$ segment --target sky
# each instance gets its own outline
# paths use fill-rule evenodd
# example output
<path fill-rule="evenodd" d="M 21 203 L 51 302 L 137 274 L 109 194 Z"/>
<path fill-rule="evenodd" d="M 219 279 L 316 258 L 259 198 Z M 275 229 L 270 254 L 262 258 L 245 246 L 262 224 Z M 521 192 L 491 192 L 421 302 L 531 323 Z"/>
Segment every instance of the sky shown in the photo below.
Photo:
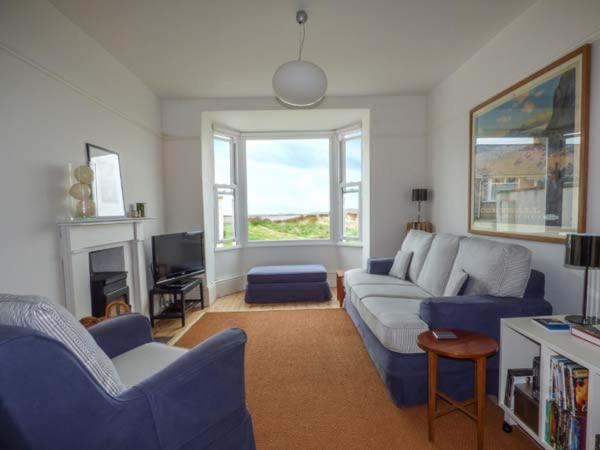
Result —
<path fill-rule="evenodd" d="M 329 180 L 329 138 L 318 139 L 296 139 L 246 140 L 247 185 L 248 199 L 248 215 L 302 214 L 315 213 L 328 213 L 330 209 Z M 346 171 L 348 181 L 358 180 L 360 175 L 360 140 L 354 140 L 347 147 L 347 160 Z M 227 178 L 228 164 L 220 155 L 226 156 L 228 150 L 216 141 L 215 146 L 215 167 L 217 180 Z M 352 208 L 359 205 L 347 205 Z"/>
<path fill-rule="evenodd" d="M 554 93 L 560 81 L 560 74 L 559 74 L 534 87 L 518 90 L 507 100 L 477 117 L 478 137 L 494 137 L 517 136 L 521 135 L 518 131 L 525 123 L 527 130 L 538 127 L 545 127 L 552 116 L 553 110 Z"/>

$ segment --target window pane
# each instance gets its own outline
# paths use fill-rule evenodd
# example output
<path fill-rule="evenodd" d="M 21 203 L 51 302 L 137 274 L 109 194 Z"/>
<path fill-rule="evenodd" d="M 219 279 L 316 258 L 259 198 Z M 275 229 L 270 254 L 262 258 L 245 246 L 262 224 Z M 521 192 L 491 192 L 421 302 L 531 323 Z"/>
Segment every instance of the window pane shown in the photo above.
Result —
<path fill-rule="evenodd" d="M 235 198 L 233 192 L 230 190 L 219 190 L 217 195 L 218 227 L 218 241 L 227 240 L 235 240 L 235 217 L 234 213 L 235 209 Z"/>
<path fill-rule="evenodd" d="M 359 215 L 359 190 L 349 190 L 342 193 L 343 210 L 343 238 L 359 238 L 359 228 L 360 224 Z"/>
<path fill-rule="evenodd" d="M 215 184 L 223 184 L 228 185 L 233 183 L 231 179 L 231 141 L 215 138 L 213 141 L 215 173 Z"/>
<path fill-rule="evenodd" d="M 357 182 L 361 181 L 361 139 L 359 138 L 349 140 L 345 141 L 345 162 L 344 160 L 345 168 L 345 182 Z"/>
<path fill-rule="evenodd" d="M 275 240 L 326 239 L 330 237 L 330 217 L 329 152 L 330 140 L 326 139 L 267 139 L 247 140 L 246 145 L 248 212 L 248 241 Z"/>

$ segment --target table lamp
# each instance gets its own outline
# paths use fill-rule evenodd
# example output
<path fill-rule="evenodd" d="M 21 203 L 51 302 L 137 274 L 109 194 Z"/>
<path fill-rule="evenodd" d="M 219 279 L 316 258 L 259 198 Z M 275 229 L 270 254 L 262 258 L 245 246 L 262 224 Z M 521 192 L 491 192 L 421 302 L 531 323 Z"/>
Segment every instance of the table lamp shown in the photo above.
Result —
<path fill-rule="evenodd" d="M 589 268 L 600 268 L 600 235 L 572 234 L 567 235 L 565 257 L 565 265 L 585 268 L 584 277 L 583 302 L 583 308 L 582 315 L 571 315 L 564 317 L 567 321 L 575 324 L 584 325 L 595 324 L 599 322 L 597 318 L 592 316 L 587 316 L 588 278 Z"/>
<path fill-rule="evenodd" d="M 421 206 L 421 202 L 423 201 L 427 201 L 428 199 L 428 189 L 422 188 L 415 188 L 417 189 L 412 189 L 412 201 L 414 202 L 418 202 L 418 216 L 417 223 L 420 223 Z"/>

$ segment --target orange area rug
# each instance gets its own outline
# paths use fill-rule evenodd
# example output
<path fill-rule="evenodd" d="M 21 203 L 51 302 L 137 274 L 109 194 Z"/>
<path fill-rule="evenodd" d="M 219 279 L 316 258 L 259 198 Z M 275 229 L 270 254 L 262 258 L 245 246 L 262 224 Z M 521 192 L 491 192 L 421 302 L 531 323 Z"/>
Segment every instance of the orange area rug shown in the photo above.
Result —
<path fill-rule="evenodd" d="M 230 327 L 244 328 L 248 336 L 246 351 L 246 380 L 247 402 L 253 418 L 257 446 L 258 450 L 345 450 L 426 449 L 469 450 L 477 448 L 475 423 L 461 413 L 454 412 L 436 420 L 435 444 L 429 443 L 427 437 L 427 411 L 425 406 L 398 408 L 392 402 L 351 320 L 343 309 L 307 310 L 219 313 L 207 313 L 178 341 L 176 345 L 189 348 L 218 332 Z M 537 449 L 537 445 L 516 428 L 510 435 L 502 432 L 503 414 L 498 407 L 488 400 L 486 423 L 485 449 Z"/>

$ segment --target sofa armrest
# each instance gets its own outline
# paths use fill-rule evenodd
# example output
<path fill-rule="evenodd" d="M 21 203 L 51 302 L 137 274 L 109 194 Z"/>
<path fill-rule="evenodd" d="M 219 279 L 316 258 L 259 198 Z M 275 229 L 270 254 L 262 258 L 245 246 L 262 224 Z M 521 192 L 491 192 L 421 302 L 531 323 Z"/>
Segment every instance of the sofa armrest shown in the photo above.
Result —
<path fill-rule="evenodd" d="M 248 415 L 245 399 L 244 355 L 246 335 L 243 330 L 232 328 L 211 337 L 195 347 L 166 368 L 134 387 L 144 392 L 152 409 L 160 442 L 164 448 L 179 448 L 191 440 L 202 440 L 202 435 L 206 433 L 206 439 L 215 439 L 208 430 L 214 425 L 225 420 L 235 422 Z"/>
<path fill-rule="evenodd" d="M 111 359 L 132 349 L 152 341 L 152 331 L 149 319 L 143 315 L 134 313 L 132 314 L 126 314 L 105 320 L 87 329 L 100 347 Z"/>
<path fill-rule="evenodd" d="M 395 257 L 373 257 L 368 259 L 367 264 L 367 271 L 369 274 L 388 275 L 393 264 Z"/>
<path fill-rule="evenodd" d="M 548 315 L 552 313 L 552 307 L 545 299 L 502 297 L 498 297 L 486 295 L 474 295 L 470 296 L 442 297 L 425 299 L 420 306 L 420 318 L 427 323 L 431 329 L 448 328 L 464 329 L 483 333 L 499 339 L 500 329 L 500 319 L 504 318 L 525 316 Z"/>

